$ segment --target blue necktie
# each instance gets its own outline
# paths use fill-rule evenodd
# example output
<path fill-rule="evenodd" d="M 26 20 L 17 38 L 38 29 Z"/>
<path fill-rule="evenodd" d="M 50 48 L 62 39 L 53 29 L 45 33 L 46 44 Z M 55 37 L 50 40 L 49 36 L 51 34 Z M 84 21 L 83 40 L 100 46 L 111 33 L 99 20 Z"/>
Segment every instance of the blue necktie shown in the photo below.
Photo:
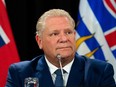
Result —
<path fill-rule="evenodd" d="M 63 79 L 61 71 L 61 69 L 57 69 L 55 72 L 56 76 L 55 85 L 55 87 L 63 87 Z"/>

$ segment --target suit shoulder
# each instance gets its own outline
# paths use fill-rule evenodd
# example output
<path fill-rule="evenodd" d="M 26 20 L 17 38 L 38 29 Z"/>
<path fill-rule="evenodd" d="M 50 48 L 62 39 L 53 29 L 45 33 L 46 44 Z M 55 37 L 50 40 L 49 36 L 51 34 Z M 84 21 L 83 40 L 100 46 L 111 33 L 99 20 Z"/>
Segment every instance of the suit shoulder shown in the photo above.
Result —
<path fill-rule="evenodd" d="M 107 64 L 111 64 L 109 63 L 108 62 L 96 59 L 90 59 L 88 58 L 87 62 L 93 65 L 98 66 L 106 66 Z"/>
<path fill-rule="evenodd" d="M 38 56 L 32 59 L 33 60 L 28 60 L 15 63 L 11 64 L 9 68 L 13 69 L 22 70 L 28 70 L 36 66 L 38 61 L 42 56 L 43 55 L 39 56 Z"/>
<path fill-rule="evenodd" d="M 11 64 L 9 68 L 12 69 L 16 69 L 20 70 L 25 68 L 29 66 L 30 62 L 31 61 L 22 61 L 20 62 L 19 62 Z"/>
<path fill-rule="evenodd" d="M 91 69 L 102 70 L 100 71 L 107 69 L 113 69 L 113 66 L 109 63 L 108 62 L 96 59 L 90 59 L 88 57 L 86 63 L 85 61 L 85 66 L 90 68 Z"/>

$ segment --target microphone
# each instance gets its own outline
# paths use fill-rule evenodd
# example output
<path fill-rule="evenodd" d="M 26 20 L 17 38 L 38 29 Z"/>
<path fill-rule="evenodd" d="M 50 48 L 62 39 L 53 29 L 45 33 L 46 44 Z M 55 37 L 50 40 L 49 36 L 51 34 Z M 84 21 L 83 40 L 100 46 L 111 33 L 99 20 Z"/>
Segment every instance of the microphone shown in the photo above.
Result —
<path fill-rule="evenodd" d="M 56 58 L 58 58 L 60 67 L 63 80 L 64 82 L 64 75 L 62 66 L 61 59 L 62 58 L 60 54 L 57 54 Z"/>

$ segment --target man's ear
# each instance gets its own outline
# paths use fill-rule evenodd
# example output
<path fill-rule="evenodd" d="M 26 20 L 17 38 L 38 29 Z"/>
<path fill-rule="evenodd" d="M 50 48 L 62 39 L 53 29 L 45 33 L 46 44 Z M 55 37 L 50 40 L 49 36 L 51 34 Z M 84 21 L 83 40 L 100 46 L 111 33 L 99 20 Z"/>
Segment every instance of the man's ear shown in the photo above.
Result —
<path fill-rule="evenodd" d="M 35 37 L 35 38 L 38 45 L 41 50 L 42 48 L 42 42 L 41 38 L 37 33 Z"/>

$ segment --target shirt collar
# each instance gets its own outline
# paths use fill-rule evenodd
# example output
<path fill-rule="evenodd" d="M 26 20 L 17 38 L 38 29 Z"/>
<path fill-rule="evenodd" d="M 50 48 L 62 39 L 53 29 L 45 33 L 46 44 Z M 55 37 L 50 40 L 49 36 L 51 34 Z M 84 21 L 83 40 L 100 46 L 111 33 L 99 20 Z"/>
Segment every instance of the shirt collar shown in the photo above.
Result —
<path fill-rule="evenodd" d="M 47 63 L 51 74 L 55 74 L 54 73 L 58 68 L 49 62 L 47 58 L 46 57 L 45 55 L 45 59 Z M 71 67 L 74 61 L 74 57 L 73 60 L 62 68 L 69 74 L 70 72 Z"/>
<path fill-rule="evenodd" d="M 74 61 L 74 57 L 73 60 L 62 68 L 69 74 L 73 63 Z"/>

